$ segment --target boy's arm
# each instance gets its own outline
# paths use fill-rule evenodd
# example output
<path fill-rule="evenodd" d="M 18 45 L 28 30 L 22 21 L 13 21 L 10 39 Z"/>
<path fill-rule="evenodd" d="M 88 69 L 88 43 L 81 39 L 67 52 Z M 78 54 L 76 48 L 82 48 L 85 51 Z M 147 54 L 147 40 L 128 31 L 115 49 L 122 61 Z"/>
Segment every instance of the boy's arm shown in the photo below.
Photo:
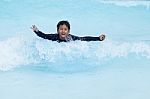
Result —
<path fill-rule="evenodd" d="M 51 40 L 52 36 L 52 34 L 44 34 L 43 32 L 39 31 L 39 29 L 34 25 L 32 25 L 31 29 L 32 29 L 34 33 L 35 33 L 40 37 L 42 38 Z"/>
<path fill-rule="evenodd" d="M 92 37 L 90 36 L 80 37 L 81 42 L 82 41 L 103 41 L 105 39 L 105 35 L 101 34 L 103 35 L 101 35 L 98 37 Z"/>
<path fill-rule="evenodd" d="M 50 39 L 50 34 L 44 34 L 43 32 L 39 31 L 33 31 L 40 37 L 46 39 Z"/>

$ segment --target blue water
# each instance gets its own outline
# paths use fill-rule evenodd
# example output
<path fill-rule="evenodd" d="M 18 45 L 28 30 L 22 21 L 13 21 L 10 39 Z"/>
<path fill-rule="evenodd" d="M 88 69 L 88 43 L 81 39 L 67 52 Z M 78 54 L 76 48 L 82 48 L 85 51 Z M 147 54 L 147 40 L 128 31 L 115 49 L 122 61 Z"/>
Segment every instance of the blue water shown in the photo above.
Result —
<path fill-rule="evenodd" d="M 1 0 L 0 3 L 0 44 L 0 99 L 149 99 L 150 79 L 149 77 L 150 73 L 150 41 L 150 1 L 115 1 L 91 0 L 87 1 L 71 0 L 67 0 L 63 1 L 59 0 L 38 0 L 34 1 L 30 0 L 23 1 L 15 0 Z M 87 35 L 94 36 L 98 36 L 102 33 L 106 34 L 106 40 L 102 42 L 82 42 L 78 41 L 66 43 L 59 43 L 46 40 L 40 38 L 35 35 L 30 28 L 34 23 L 41 31 L 48 33 L 55 33 L 57 22 L 61 20 L 68 20 L 71 25 L 71 34 L 82 36 Z"/>

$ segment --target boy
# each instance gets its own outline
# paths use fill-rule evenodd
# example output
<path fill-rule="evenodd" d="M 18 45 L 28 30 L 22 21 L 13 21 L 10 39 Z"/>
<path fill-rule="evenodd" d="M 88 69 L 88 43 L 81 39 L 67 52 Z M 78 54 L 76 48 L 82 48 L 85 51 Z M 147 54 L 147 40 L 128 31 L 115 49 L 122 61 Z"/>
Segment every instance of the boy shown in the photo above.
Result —
<path fill-rule="evenodd" d="M 91 36 L 80 37 L 69 34 L 70 32 L 70 25 L 68 21 L 60 21 L 59 23 L 58 21 L 57 28 L 57 33 L 53 34 L 45 34 L 38 30 L 38 28 L 34 25 L 32 25 L 31 30 L 32 28 L 33 32 L 35 32 L 38 36 L 43 38 L 46 39 L 59 42 L 66 42 L 78 40 L 85 41 L 103 41 L 105 39 L 105 35 L 103 35 L 103 34 L 98 37 L 89 37 Z"/>

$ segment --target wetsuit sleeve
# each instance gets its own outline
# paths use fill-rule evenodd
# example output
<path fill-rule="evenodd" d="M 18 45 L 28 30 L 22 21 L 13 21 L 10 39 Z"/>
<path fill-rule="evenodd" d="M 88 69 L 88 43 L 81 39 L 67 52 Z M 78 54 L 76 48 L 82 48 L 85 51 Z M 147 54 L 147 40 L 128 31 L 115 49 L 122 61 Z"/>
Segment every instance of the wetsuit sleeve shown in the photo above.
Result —
<path fill-rule="evenodd" d="M 99 37 L 94 37 L 88 36 L 82 37 L 71 35 L 73 40 L 75 41 L 75 40 L 88 41 L 101 41 Z"/>
<path fill-rule="evenodd" d="M 73 41 L 77 40 L 81 40 L 80 37 L 72 35 L 71 36 Z"/>
<path fill-rule="evenodd" d="M 52 40 L 52 39 L 54 35 L 52 34 L 44 34 L 43 32 L 39 31 L 35 32 L 37 31 L 34 32 L 40 37 L 46 39 Z"/>
<path fill-rule="evenodd" d="M 80 40 L 83 41 L 101 41 L 99 37 L 96 37 L 86 36 L 84 37 L 80 37 Z"/>

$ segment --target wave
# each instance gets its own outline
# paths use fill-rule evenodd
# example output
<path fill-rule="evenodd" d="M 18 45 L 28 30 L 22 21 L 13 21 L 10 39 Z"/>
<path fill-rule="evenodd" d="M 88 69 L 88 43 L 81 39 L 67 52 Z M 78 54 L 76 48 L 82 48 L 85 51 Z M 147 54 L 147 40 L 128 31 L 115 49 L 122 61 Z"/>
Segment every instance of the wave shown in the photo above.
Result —
<path fill-rule="evenodd" d="M 27 66 L 31 66 L 31 68 L 41 69 L 45 68 L 46 70 L 53 71 L 57 71 L 64 72 L 68 71 L 69 72 L 86 71 L 96 68 L 94 67 L 102 66 L 102 64 L 106 62 L 106 64 L 109 60 L 113 60 L 119 58 L 123 58 L 125 57 L 130 59 L 131 55 L 135 55 L 131 58 L 136 58 L 137 56 L 141 57 L 145 57 L 146 59 L 150 59 L 150 45 L 146 42 L 121 42 L 109 40 L 107 40 L 103 42 L 84 42 L 78 41 L 66 43 L 59 43 L 46 40 L 42 39 L 33 39 L 25 38 L 21 36 L 17 36 L 15 37 L 11 37 L 0 41 L 0 50 L 1 48 L 0 55 L 0 71 L 6 71 L 11 70 L 17 68 L 22 68 Z"/>
<path fill-rule="evenodd" d="M 145 8 L 149 8 L 150 6 L 150 1 L 148 0 L 143 1 L 139 0 L 114 0 L 116 1 L 108 0 L 102 0 L 100 1 L 98 0 L 98 2 L 106 4 L 113 4 L 117 6 L 122 6 L 126 7 L 137 6 L 141 5 L 147 7 Z"/>
<path fill-rule="evenodd" d="M 94 0 L 91 2 L 98 2 L 106 4 L 113 4 L 119 6 L 123 6 L 128 7 L 133 6 L 137 6 L 141 5 L 146 7 L 149 8 L 150 6 L 150 1 L 148 0 L 142 0 L 144 1 L 140 0 Z M 13 0 L 1 0 L 4 2 L 8 2 L 6 3 L 13 2 L 17 2 Z M 24 1 L 30 3 L 34 3 L 34 1 Z M 43 1 L 41 0 L 36 1 L 41 3 Z M 51 1 L 47 0 L 46 2 L 50 2 Z M 56 1 L 58 2 L 61 0 Z M 67 1 L 70 2 L 70 1 L 71 0 Z M 76 1 L 80 2 L 78 0 Z"/>

